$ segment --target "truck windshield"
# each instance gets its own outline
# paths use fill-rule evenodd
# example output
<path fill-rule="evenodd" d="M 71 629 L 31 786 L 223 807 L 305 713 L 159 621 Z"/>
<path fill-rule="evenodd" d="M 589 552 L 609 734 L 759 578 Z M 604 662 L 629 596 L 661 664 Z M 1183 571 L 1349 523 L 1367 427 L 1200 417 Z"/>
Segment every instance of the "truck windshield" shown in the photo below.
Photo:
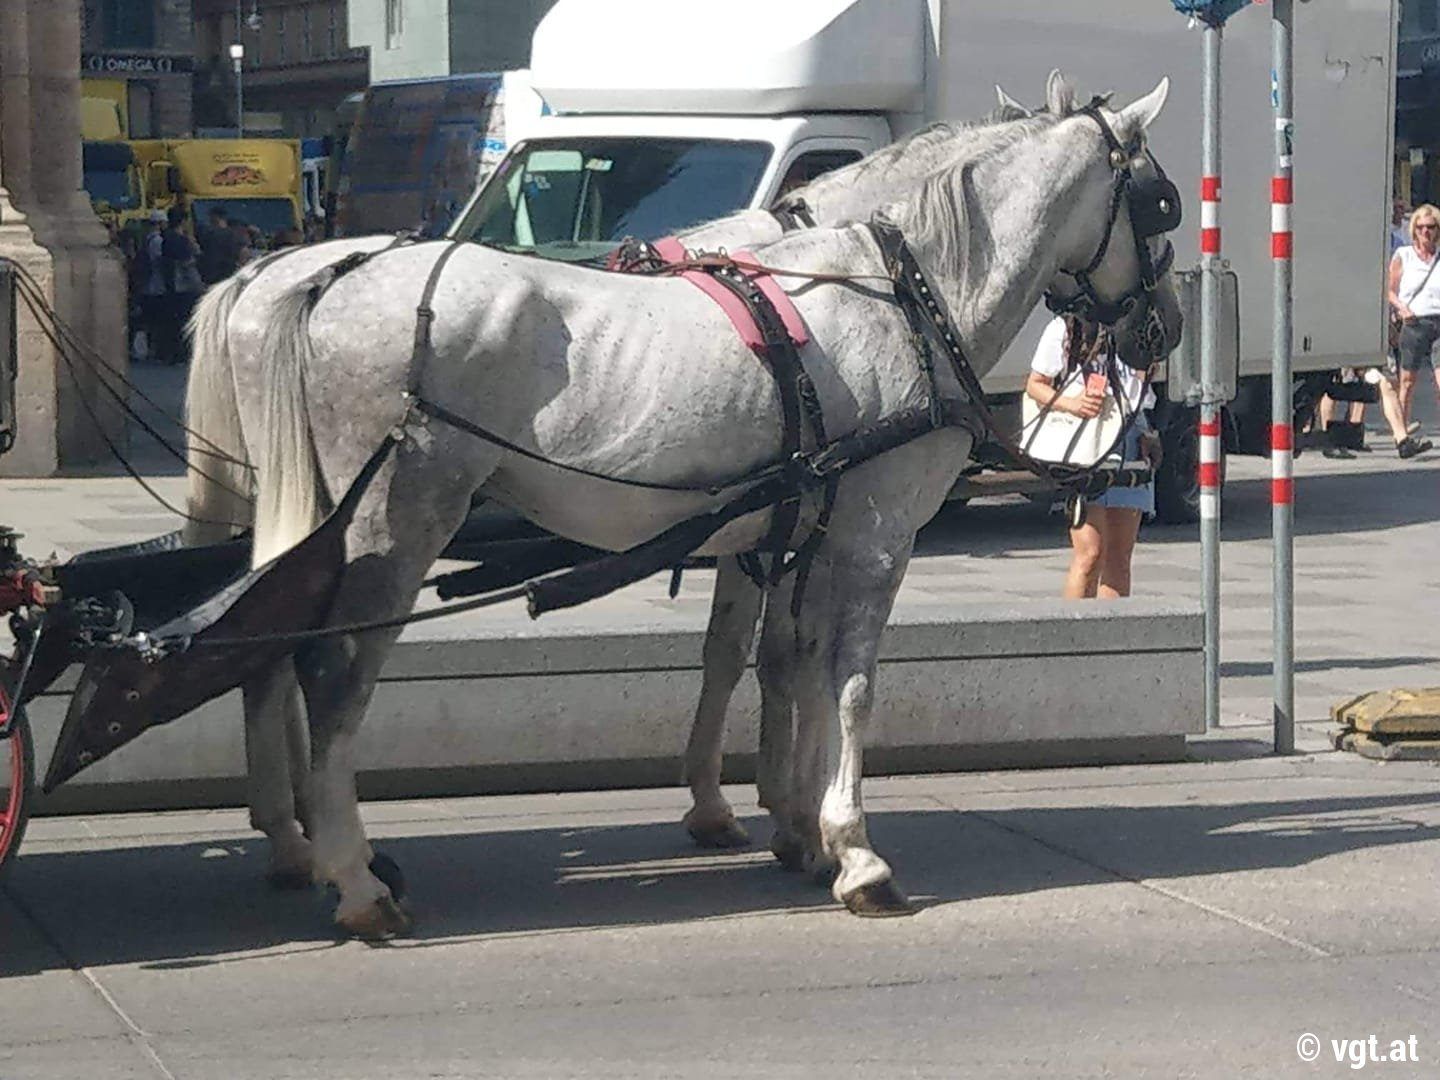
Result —
<path fill-rule="evenodd" d="M 294 205 L 289 199 L 279 198 L 199 198 L 191 200 L 190 206 L 197 229 L 208 224 L 208 214 L 212 208 L 221 208 L 231 222 L 255 226 L 268 235 L 297 227 Z"/>
<path fill-rule="evenodd" d="M 749 206 L 774 149 L 768 143 L 682 139 L 594 138 L 528 141 L 502 163 L 471 210 L 452 232 L 453 237 L 566 261 L 584 261 L 603 257 L 627 236 L 653 240 Z"/>

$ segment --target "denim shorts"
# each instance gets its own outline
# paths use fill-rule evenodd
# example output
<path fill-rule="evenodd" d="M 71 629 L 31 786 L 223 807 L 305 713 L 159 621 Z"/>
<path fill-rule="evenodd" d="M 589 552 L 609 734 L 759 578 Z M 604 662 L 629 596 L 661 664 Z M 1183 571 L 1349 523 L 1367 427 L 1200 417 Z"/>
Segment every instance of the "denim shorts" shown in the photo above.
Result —
<path fill-rule="evenodd" d="M 1399 346 L 1399 366 L 1402 371 L 1417 372 L 1423 368 L 1432 366 L 1432 350 L 1440 334 L 1440 316 L 1420 316 L 1402 325 Z"/>
<path fill-rule="evenodd" d="M 1153 480 L 1142 487 L 1111 487 L 1091 502 L 1093 506 L 1110 508 L 1139 510 L 1147 520 L 1153 518 L 1155 513 Z M 1123 460 L 1128 463 L 1142 461 L 1139 446 L 1141 436 L 1151 429 L 1142 412 L 1125 432 L 1123 448 Z"/>

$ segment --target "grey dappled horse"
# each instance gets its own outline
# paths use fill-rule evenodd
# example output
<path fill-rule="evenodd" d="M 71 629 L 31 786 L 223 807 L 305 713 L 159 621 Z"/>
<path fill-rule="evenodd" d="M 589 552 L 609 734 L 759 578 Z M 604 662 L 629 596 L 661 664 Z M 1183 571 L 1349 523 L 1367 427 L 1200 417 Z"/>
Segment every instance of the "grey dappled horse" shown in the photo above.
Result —
<path fill-rule="evenodd" d="M 245 310 L 261 312 L 276 296 L 323 267 L 353 253 L 378 251 L 394 242 L 383 236 L 329 242 L 257 262 L 205 294 L 192 323 L 194 350 L 188 392 L 188 421 L 197 436 L 191 444 L 188 544 L 215 542 L 252 523 L 250 453 L 236 405 L 237 385 L 254 393 L 259 367 L 231 348 L 228 330 L 231 313 L 243 296 Z M 685 823 L 699 844 L 729 846 L 747 841 L 720 789 L 722 745 L 726 707 L 746 664 L 763 594 L 731 557 L 719 560 L 711 619 L 705 642 L 703 688 L 686 754 L 686 773 L 695 799 Z M 243 688 L 251 823 L 272 841 L 270 877 L 280 885 L 308 885 L 311 875 L 310 848 L 297 817 L 296 796 L 303 791 L 309 753 L 300 695 L 289 660 Z M 787 202 L 803 201 L 818 225 L 839 225 L 866 219 L 881 205 L 907 194 L 965 147 L 1005 138 L 1004 124 L 991 123 L 962 127 L 937 124 L 791 193 Z M 792 710 L 788 658 L 794 633 L 783 601 L 766 622 L 760 661 L 763 712 L 777 737 L 764 739 L 764 778 L 783 771 Z M 680 239 L 692 250 L 736 249 L 771 242 L 784 235 L 779 220 L 767 211 L 745 211 L 682 233 Z M 996 120 L 1029 117 L 1031 113 L 1001 94 Z M 762 802 L 778 805 L 778 784 L 762 785 Z"/>
<path fill-rule="evenodd" d="M 471 247 L 452 252 L 435 296 L 434 355 L 423 372 L 410 372 L 417 292 L 448 244 L 398 248 L 336 279 L 326 269 L 259 303 L 243 296 L 225 322 L 228 349 L 260 359 L 254 370 L 235 373 L 234 404 L 257 475 L 256 557 L 259 562 L 295 544 L 314 527 L 325 492 L 342 492 L 397 424 L 408 434 L 364 494 L 349 534 L 333 618 L 342 625 L 408 612 L 421 580 L 478 492 L 515 506 L 553 532 L 619 551 L 721 502 L 707 493 L 641 491 L 568 475 L 439 424 L 411 424 L 405 394 L 417 376 L 424 395 L 548 458 L 649 483 L 720 485 L 772 460 L 780 449 L 776 387 L 709 300 L 685 282 L 612 276 Z M 798 717 L 788 823 L 813 869 L 838 862 L 833 893 L 855 911 L 880 914 L 904 908 L 889 868 L 868 844 L 860 798 L 861 746 L 872 700 L 876 649 L 918 527 L 933 514 L 965 462 L 972 436 L 950 427 L 891 451 L 844 475 L 796 629 L 795 683 Z M 1050 114 L 1012 124 L 1010 136 L 965 154 L 888 211 L 945 299 L 977 373 L 992 366 L 1042 293 L 1104 252 L 1091 280 L 1101 298 L 1133 292 L 1141 272 L 1123 207 L 1112 213 L 1114 166 L 1097 124 L 1071 111 L 1052 83 Z M 927 392 L 906 319 L 890 298 L 883 261 L 868 228 L 800 232 L 756 252 L 764 264 L 798 271 L 782 277 L 814 336 L 803 353 L 834 438 L 909 406 Z M 316 875 L 340 887 L 339 922 L 357 934 L 381 935 L 403 929 L 406 918 L 373 874 L 354 792 L 353 742 L 393 632 L 326 639 L 297 666 L 310 720 L 310 760 L 305 785 Z M 1116 326 L 1122 357 L 1137 367 L 1154 358 L 1153 318 L 1159 314 L 1167 347 L 1178 337 L 1178 314 L 1167 286 Z M 734 521 L 703 549 L 723 556 L 753 549 L 766 534 L 769 514 Z M 1164 84 L 1144 100 L 1105 117 L 1122 143 L 1137 139 L 1164 103 Z M 808 281 L 801 273 L 851 275 L 868 288 Z M 959 383 L 942 363 L 937 378 L 943 396 L 961 399 Z"/>

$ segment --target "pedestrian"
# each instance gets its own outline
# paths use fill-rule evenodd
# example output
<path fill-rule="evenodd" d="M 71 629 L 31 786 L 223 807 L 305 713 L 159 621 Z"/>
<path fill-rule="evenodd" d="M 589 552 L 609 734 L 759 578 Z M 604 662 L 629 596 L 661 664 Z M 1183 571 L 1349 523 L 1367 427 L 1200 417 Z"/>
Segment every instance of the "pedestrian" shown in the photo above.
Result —
<path fill-rule="evenodd" d="M 147 360 L 153 361 L 159 358 L 159 342 L 167 336 L 166 322 L 170 315 L 163 266 L 163 245 L 167 216 L 163 210 L 155 209 L 150 212 L 149 227 L 139 245 L 137 255 L 137 277 L 140 282 L 140 306 L 146 341 L 145 355 Z"/>
<path fill-rule="evenodd" d="M 162 337 L 157 343 L 156 355 L 159 363 L 171 365 L 186 361 L 187 350 L 184 336 L 184 328 L 203 288 L 197 260 L 197 247 L 184 230 L 185 212 L 180 206 L 174 206 L 169 211 L 161 243 L 162 278 L 165 314 L 161 324 Z"/>
<path fill-rule="evenodd" d="M 1440 208 L 1428 203 L 1418 207 L 1411 215 L 1408 229 L 1410 243 L 1397 249 L 1390 263 L 1388 287 L 1389 303 L 1400 320 L 1398 398 L 1402 428 L 1408 430 L 1412 402 L 1420 372 L 1428 368 L 1436 384 L 1437 399 L 1440 399 L 1440 372 L 1435 367 L 1432 356 L 1434 345 L 1440 337 L 1440 276 L 1434 273 L 1437 262 L 1437 241 L 1440 237 Z"/>
<path fill-rule="evenodd" d="M 1044 410 L 1056 410 L 1091 420 L 1098 417 L 1118 383 L 1124 409 L 1132 412 L 1132 419 L 1123 434 L 1122 458 L 1125 463 L 1145 461 L 1157 469 L 1160 459 L 1160 437 L 1150 428 L 1145 412 L 1156 404 L 1144 375 L 1116 362 L 1111 331 L 1096 323 L 1073 316 L 1055 317 L 1044 331 L 1033 358 L 1024 392 Z M 1070 529 L 1072 556 L 1062 594 L 1066 599 L 1126 597 L 1131 593 L 1131 562 L 1142 518 L 1154 517 L 1154 479 L 1142 487 L 1114 487 L 1088 502 L 1084 522 Z M 1087 367 L 1101 367 L 1112 374 L 1102 391 L 1088 383 L 1079 395 L 1063 395 L 1062 390 Z"/>
<path fill-rule="evenodd" d="M 240 264 L 240 242 L 231 228 L 226 211 L 220 206 L 215 206 L 208 211 L 208 225 L 199 238 L 201 252 L 199 265 L 202 280 L 207 286 L 225 280 L 237 270 Z"/>
<path fill-rule="evenodd" d="M 242 221 L 232 218 L 230 222 L 231 231 L 237 245 L 237 262 L 240 267 L 249 263 L 255 256 L 255 251 L 251 244 L 251 234 L 249 226 Z"/>
<path fill-rule="evenodd" d="M 1408 225 L 1406 219 L 1406 207 L 1403 200 L 1395 199 L 1392 205 L 1392 223 L 1390 231 L 1390 252 L 1392 256 L 1399 248 L 1409 244 Z"/>

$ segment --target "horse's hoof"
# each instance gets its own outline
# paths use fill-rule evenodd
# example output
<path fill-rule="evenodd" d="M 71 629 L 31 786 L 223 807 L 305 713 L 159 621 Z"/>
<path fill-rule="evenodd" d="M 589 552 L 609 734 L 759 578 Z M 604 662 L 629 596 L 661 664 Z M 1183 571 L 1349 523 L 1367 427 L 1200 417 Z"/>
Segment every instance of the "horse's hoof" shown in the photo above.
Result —
<path fill-rule="evenodd" d="M 367 941 L 381 941 L 409 933 L 412 928 L 412 921 L 396 901 L 388 896 L 381 896 L 360 912 L 344 917 L 337 916 L 336 922 L 347 935 Z"/>
<path fill-rule="evenodd" d="M 861 917 L 878 918 L 905 916 L 916 914 L 917 909 L 891 879 L 860 887 L 843 897 L 846 908 L 853 914 Z"/>
<path fill-rule="evenodd" d="M 744 828 L 732 818 L 726 821 L 713 824 L 703 825 L 687 822 L 686 828 L 696 845 L 703 848 L 717 848 L 721 849 L 743 847 L 750 843 L 750 837 Z"/>
<path fill-rule="evenodd" d="M 369 871 L 384 884 L 385 884 L 396 902 L 403 899 L 406 893 L 406 884 L 404 876 L 400 868 L 392 857 L 377 851 L 369 864 Z"/>
<path fill-rule="evenodd" d="M 793 837 L 783 837 L 777 836 L 772 838 L 771 850 L 781 867 L 787 872 L 798 873 L 805 870 L 805 851 L 803 843 Z"/>
<path fill-rule="evenodd" d="M 293 868 L 272 868 L 266 875 L 266 881 L 273 888 L 280 891 L 299 891 L 311 888 L 314 882 L 312 875 L 308 869 Z"/>

